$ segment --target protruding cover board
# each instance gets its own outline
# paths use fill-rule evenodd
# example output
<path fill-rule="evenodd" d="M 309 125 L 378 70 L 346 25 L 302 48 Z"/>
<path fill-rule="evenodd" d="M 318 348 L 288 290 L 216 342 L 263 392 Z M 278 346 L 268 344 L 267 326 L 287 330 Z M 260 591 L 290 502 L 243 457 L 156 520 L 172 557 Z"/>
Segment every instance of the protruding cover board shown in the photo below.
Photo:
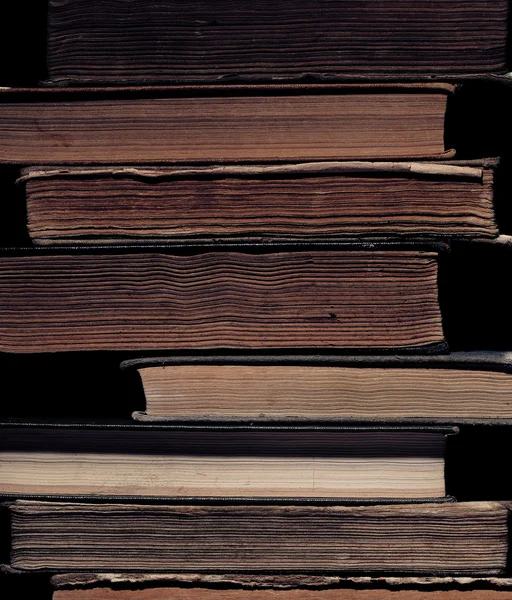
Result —
<path fill-rule="evenodd" d="M 317 354 L 313 353 L 303 354 L 253 354 L 249 353 L 239 354 L 180 354 L 165 356 L 140 357 L 126 360 L 121 363 L 121 369 L 157 367 L 185 365 L 265 365 L 329 366 L 336 367 L 351 366 L 364 369 L 370 367 L 395 368 L 399 366 L 405 368 L 466 369 L 512 373 L 512 351 L 459 351 L 435 355 L 420 354 L 416 355 L 388 354 L 378 355 L 374 354 L 366 355 L 362 353 L 357 355 Z"/>
<path fill-rule="evenodd" d="M 207 0 L 200 3 L 169 0 L 120 2 L 113 0 L 52 0 L 49 5 L 48 66 L 51 83 L 158 82 L 168 81 L 187 82 L 272 79 L 289 80 L 306 76 L 329 77 L 435 74 L 463 74 L 485 72 L 502 72 L 506 71 L 507 0 L 389 0 L 385 2 L 357 0 L 319 0 L 313 4 L 306 0 L 261 0 L 256 3 L 245 0 Z"/>
<path fill-rule="evenodd" d="M 310 572 L 333 571 L 377 573 L 382 572 L 457 574 L 500 574 L 506 566 L 508 509 L 500 503 L 486 502 L 439 504 L 359 506 L 255 506 L 251 505 L 211 506 L 161 506 L 17 501 L 11 505 L 12 535 L 11 565 L 24 570 L 84 571 L 189 571 Z"/>

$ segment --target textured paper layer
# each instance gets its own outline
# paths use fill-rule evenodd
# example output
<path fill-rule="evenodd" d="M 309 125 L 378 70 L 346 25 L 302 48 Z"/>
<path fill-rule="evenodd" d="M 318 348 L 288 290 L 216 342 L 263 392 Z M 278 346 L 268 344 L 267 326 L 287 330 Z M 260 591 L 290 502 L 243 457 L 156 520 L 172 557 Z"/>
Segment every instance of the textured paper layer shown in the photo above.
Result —
<path fill-rule="evenodd" d="M 444 342 L 437 293 L 437 262 L 435 254 L 421 251 L 354 251 L 341 252 L 314 251 L 267 254 L 247 254 L 232 252 L 215 252 L 185 256 L 157 254 L 65 255 L 36 255 L 0 258 L 0 310 L 4 316 L 0 326 L 0 350 L 21 352 L 80 350 L 114 350 L 236 348 L 350 348 L 367 349 L 427 347 Z"/>
<path fill-rule="evenodd" d="M 223 430 L 138 430 L 22 428 L 4 428 L 0 448 L 0 494 L 37 494 L 107 496 L 180 497 L 229 497 L 339 498 L 432 498 L 445 496 L 444 471 L 445 436 L 441 433 L 409 430 L 360 429 L 339 431 L 324 429 L 310 431 L 262 429 L 257 431 Z"/>
<path fill-rule="evenodd" d="M 331 76 L 444 73 L 504 72 L 507 34 L 507 4 L 505 0 L 395 0 L 391 2 L 366 2 L 362 0 L 320 0 L 313 5 L 303 0 L 261 1 L 255 4 L 245 1 L 207 0 L 199 4 L 167 0 L 149 3 L 142 0 L 131 0 L 129 10 L 113 0 L 83 0 L 79 3 L 53 0 L 50 4 L 48 65 L 51 80 L 58 83 L 164 81 L 206 81 L 274 79 L 291 79 L 306 75 Z"/>
<path fill-rule="evenodd" d="M 93 168 L 31 168 L 24 170 L 20 179 L 25 185 L 29 234 L 35 244 L 146 244 L 152 242 L 214 240 L 227 238 L 252 239 L 314 238 L 320 236 L 352 239 L 446 237 L 496 237 L 498 232 L 493 209 L 492 168 L 458 164 L 347 161 L 277 165 L 230 165 L 206 167 L 142 168 L 131 167 Z"/>
<path fill-rule="evenodd" d="M 108 504 L 84 504 L 18 501 L 11 505 L 12 529 L 12 566 L 31 570 L 48 569 L 60 571 L 99 570 L 110 572 L 120 569 L 129 571 L 218 570 L 228 572 L 235 570 L 262 571 L 350 571 L 455 574 L 499 574 L 505 568 L 507 549 L 507 508 L 498 503 L 486 502 L 442 504 L 319 507 L 315 506 L 151 506 Z"/>
<path fill-rule="evenodd" d="M 48 91 L 35 94 L 4 92 L 0 95 L 0 162 L 24 164 L 87 163 L 113 164 L 126 163 L 160 163 L 340 160 L 344 159 L 445 157 L 444 122 L 449 86 L 356 87 L 340 86 L 329 91 L 322 87 L 279 86 L 274 88 L 262 87 L 250 90 L 228 87 L 175 89 L 146 91 L 96 91 L 92 97 L 83 91 L 54 92 Z"/>

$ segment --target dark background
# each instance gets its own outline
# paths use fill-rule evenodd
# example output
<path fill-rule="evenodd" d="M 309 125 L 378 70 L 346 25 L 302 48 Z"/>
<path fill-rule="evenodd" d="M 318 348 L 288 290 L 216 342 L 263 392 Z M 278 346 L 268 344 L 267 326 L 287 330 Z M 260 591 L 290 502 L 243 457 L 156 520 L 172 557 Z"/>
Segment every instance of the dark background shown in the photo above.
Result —
<path fill-rule="evenodd" d="M 136 371 L 120 371 L 119 363 L 134 353 L 81 353 L 32 355 L 0 355 L 0 373 L 4 393 L 0 408 L 0 420 L 11 418 L 100 418 L 129 419 L 132 411 L 144 409 L 144 395 Z M 512 247 L 462 243 L 456 243 L 440 259 L 440 299 L 446 336 L 452 350 L 512 350 L 512 300 L 510 291 L 512 278 Z M 499 156 L 502 160 L 497 172 L 495 194 L 497 216 L 501 233 L 512 235 L 512 79 L 508 82 L 490 79 L 465 82 L 450 103 L 446 123 L 446 147 L 456 147 L 458 159 L 468 159 Z M 446 461 L 447 492 L 460 500 L 512 500 L 512 479 L 508 468 L 512 458 L 512 426 L 464 426 L 458 435 L 449 439 Z M 46 78 L 45 47 L 46 0 L 5 2 L 0 23 L 0 86 L 36 86 Z M 14 184 L 20 168 L 0 165 L 0 247 L 31 245 L 25 226 L 23 190 Z M 24 596 L 43 599 L 52 597 L 48 577 L 2 575 L 0 585 L 4 599 Z M 1 561 L 8 562 L 8 530 L 4 513 L 0 527 Z"/>

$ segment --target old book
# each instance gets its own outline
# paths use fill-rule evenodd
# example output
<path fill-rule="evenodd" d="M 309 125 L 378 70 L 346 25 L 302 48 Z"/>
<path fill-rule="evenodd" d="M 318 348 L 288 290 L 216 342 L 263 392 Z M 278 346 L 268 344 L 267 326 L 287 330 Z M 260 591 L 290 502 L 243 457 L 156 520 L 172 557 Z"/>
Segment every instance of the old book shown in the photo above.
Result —
<path fill-rule="evenodd" d="M 2 424 L 0 448 L 0 496 L 47 496 L 191 498 L 257 498 L 384 499 L 431 499 L 445 497 L 444 460 L 446 436 L 457 432 L 454 428 L 404 427 L 259 427 L 247 425 L 243 427 L 179 427 L 145 426 L 122 423 L 97 425 L 84 422 L 72 424 Z"/>
<path fill-rule="evenodd" d="M 35 244 L 137 244 L 192 240 L 241 239 L 245 240 L 329 237 L 360 239 L 397 238 L 497 237 L 498 233 L 493 206 L 493 171 L 496 161 L 488 160 L 462 163 L 364 162 L 303 163 L 280 165 L 231 165 L 204 167 L 130 167 L 108 168 L 82 167 L 54 168 L 30 167 L 22 171 L 20 179 L 25 185 L 29 234 Z"/>
<path fill-rule="evenodd" d="M 143 0 L 132 0 L 127 6 L 114 0 L 83 0 L 79 2 L 51 0 L 49 5 L 48 50 L 48 67 L 51 83 L 120 83 L 176 81 L 181 82 L 270 79 L 284 80 L 304 76 L 330 77 L 393 74 L 398 76 L 422 74 L 459 74 L 506 71 L 507 0 L 396 0 L 383 2 L 358 0 L 321 0 L 313 5 L 303 0 L 265 1 L 256 3 L 209 0 L 199 3 L 184 3 L 177 0 L 160 0 L 149 4 Z"/>
<path fill-rule="evenodd" d="M 348 576 L 312 574 L 276 575 L 243 574 L 163 573 L 72 573 L 55 575 L 50 579 L 54 589 L 53 600 L 171 600 L 383 600 L 510 600 L 512 596 L 512 579 L 504 577 L 474 577 Z"/>
<path fill-rule="evenodd" d="M 269 356 L 245 354 L 241 356 L 231 355 L 174 356 L 133 359 L 122 362 L 123 369 L 136 368 L 142 380 L 146 402 L 146 411 L 133 413 L 134 419 L 144 421 L 249 420 L 253 421 L 312 420 L 363 420 L 384 421 L 405 419 L 462 423 L 489 423 L 512 419 L 512 354 L 508 352 L 455 352 L 447 355 L 372 355 L 341 356 L 331 355 L 291 355 Z"/>
<path fill-rule="evenodd" d="M 156 252 L 135 253 L 128 249 L 111 254 L 56 254 L 26 251 L 20 255 L 0 256 L 0 350 L 6 352 L 44 352 L 74 350 L 131 350 L 231 348 L 271 348 L 406 349 L 441 350 L 445 347 L 437 290 L 437 254 L 429 251 L 344 247 L 333 250 L 266 252 L 215 251 L 184 255 Z"/>
<path fill-rule="evenodd" d="M 447 100 L 454 87 L 446 84 L 418 84 L 368 85 L 341 85 L 202 86 L 91 91 L 76 89 L 58 91 L 50 89 L 25 90 L 7 89 L 0 91 L 0 162 L 24 164 L 87 163 L 117 164 L 142 163 L 249 161 L 295 161 L 446 156 L 444 141 L 444 123 Z"/>
<path fill-rule="evenodd" d="M 507 550 L 507 508 L 500 503 L 488 502 L 434 504 L 407 504 L 354 506 L 272 505 L 137 505 L 16 501 L 11 506 L 12 536 L 11 566 L 20 570 L 89 571 L 218 571 L 281 572 L 320 571 L 380 573 L 499 574 L 505 569 Z"/>

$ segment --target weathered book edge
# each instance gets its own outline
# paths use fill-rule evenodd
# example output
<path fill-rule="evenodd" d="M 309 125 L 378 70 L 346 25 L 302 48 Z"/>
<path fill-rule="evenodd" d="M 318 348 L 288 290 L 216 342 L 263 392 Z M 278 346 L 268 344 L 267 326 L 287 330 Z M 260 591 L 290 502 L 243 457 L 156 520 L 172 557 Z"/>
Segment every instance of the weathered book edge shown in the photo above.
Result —
<path fill-rule="evenodd" d="M 193 585 L 199 587 L 231 586 L 239 588 L 260 589 L 274 589 L 348 587 L 407 589 L 429 590 L 438 588 L 475 589 L 487 588 L 506 589 L 512 588 L 512 578 L 502 577 L 433 577 L 403 577 L 385 576 L 375 577 L 367 576 L 313 575 L 296 574 L 292 575 L 245 575 L 236 573 L 226 574 L 182 573 L 156 573 L 152 574 L 124 573 L 71 573 L 52 576 L 51 583 L 54 589 L 66 589 L 99 586 L 124 586 L 151 587 L 155 585 L 176 587 Z M 9 567 L 7 571 L 19 572 Z"/>
<path fill-rule="evenodd" d="M 279 165 L 257 164 L 246 165 L 234 164 L 203 166 L 188 166 L 184 165 L 168 166 L 138 166 L 120 165 L 116 167 L 48 166 L 30 166 L 22 169 L 16 183 L 20 184 L 33 179 L 55 178 L 108 177 L 122 177 L 147 180 L 204 177 L 257 177 L 303 175 L 323 175 L 380 173 L 394 175 L 430 176 L 444 178 L 456 177 L 472 179 L 482 179 L 484 169 L 495 169 L 499 163 L 499 158 L 485 158 L 480 160 L 466 161 L 445 161 L 423 162 L 415 160 L 387 161 L 325 161 L 290 163 L 284 163 Z"/>

